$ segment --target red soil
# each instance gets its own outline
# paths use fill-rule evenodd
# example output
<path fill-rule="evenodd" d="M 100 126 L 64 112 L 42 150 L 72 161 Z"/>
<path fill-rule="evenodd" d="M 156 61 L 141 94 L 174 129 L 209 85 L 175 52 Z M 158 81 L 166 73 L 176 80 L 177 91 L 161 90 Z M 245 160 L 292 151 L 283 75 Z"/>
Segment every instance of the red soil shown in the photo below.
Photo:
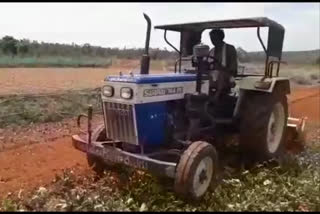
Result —
<path fill-rule="evenodd" d="M 319 86 L 314 88 L 300 89 L 296 89 L 293 93 L 289 98 L 289 102 L 290 104 L 289 109 L 292 117 L 308 117 L 307 121 L 311 122 L 316 123 L 320 126 L 320 90 Z"/>
<path fill-rule="evenodd" d="M 88 168 L 85 155 L 72 147 L 70 137 L 65 137 L 49 143 L 44 143 L 28 145 L 12 150 L 5 151 L 0 153 L 0 161 L 1 165 L 0 172 L 0 195 L 4 196 L 6 194 L 11 191 L 18 190 L 29 190 L 47 184 L 52 181 L 57 173 L 61 173 L 63 169 L 76 167 L 78 172 L 83 172 Z"/>

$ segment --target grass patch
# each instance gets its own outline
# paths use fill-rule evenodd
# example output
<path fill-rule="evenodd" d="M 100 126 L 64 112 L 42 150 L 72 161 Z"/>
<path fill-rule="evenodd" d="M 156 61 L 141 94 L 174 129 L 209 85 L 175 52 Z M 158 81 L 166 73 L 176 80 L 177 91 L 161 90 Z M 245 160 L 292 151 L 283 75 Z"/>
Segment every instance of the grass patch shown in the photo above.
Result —
<path fill-rule="evenodd" d="M 320 70 L 319 73 L 314 73 L 310 74 L 310 79 L 313 80 L 319 80 L 320 78 Z"/>
<path fill-rule="evenodd" d="M 303 85 L 310 85 L 318 83 L 320 79 L 320 67 L 317 65 L 309 65 L 305 64 L 307 65 L 296 65 L 282 66 L 280 70 L 280 76 L 284 77 L 288 77 L 292 81 L 295 83 Z"/>
<path fill-rule="evenodd" d="M 222 180 L 215 190 L 209 190 L 200 202 L 188 202 L 180 199 L 168 188 L 172 185 L 171 181 L 164 181 L 148 174 L 137 171 L 122 170 L 121 167 L 113 171 L 107 171 L 105 176 L 98 179 L 93 176 L 83 176 L 79 177 L 74 174 L 72 170 L 66 170 L 63 175 L 57 177 L 54 183 L 48 189 L 42 188 L 34 192 L 28 197 L 17 199 L 11 199 L 9 204 L 7 199 L 6 206 L 2 205 L 0 211 L 10 210 L 43 211 L 320 211 L 320 170 L 319 166 L 303 164 L 297 159 L 291 159 L 281 166 L 259 166 L 249 171 L 245 171 L 240 174 L 231 176 Z"/>
<path fill-rule="evenodd" d="M 150 69 L 153 70 L 163 70 L 166 65 L 166 62 L 163 60 L 150 60 Z"/>
<path fill-rule="evenodd" d="M 298 84 L 303 85 L 311 85 L 312 83 L 311 79 L 309 78 L 307 77 L 309 76 L 294 76 L 290 78 L 290 80 Z"/>
<path fill-rule="evenodd" d="M 6 56 L 1 56 L 0 59 L 0 67 L 107 67 L 111 65 L 113 60 L 99 57 L 64 57 L 56 56 L 58 57 L 49 56 L 51 57 L 14 57 L 14 58 Z"/>
<path fill-rule="evenodd" d="M 82 90 L 78 91 L 69 91 L 59 94 L 37 95 L 24 95 L 6 96 L 0 97 L 0 128 L 3 128 L 9 125 L 27 125 L 31 123 L 52 122 L 56 122 L 68 117 L 75 117 L 81 113 L 85 113 L 89 104 L 92 104 L 94 111 L 100 111 L 100 94 L 98 90 Z"/>

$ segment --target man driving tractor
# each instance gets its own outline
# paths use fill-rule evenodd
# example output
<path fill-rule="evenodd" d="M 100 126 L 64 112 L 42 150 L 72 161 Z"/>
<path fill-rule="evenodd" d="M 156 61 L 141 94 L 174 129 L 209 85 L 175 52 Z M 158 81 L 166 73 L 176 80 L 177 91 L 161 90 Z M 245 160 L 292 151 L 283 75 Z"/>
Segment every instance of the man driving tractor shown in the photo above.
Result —
<path fill-rule="evenodd" d="M 214 29 L 209 33 L 211 41 L 215 47 L 211 49 L 209 55 L 213 57 L 217 60 L 214 64 L 214 68 L 211 68 L 210 76 L 211 76 L 213 80 L 217 85 L 213 86 L 216 90 L 215 96 L 215 100 L 219 99 L 222 93 L 228 93 L 230 89 L 234 86 L 234 77 L 237 73 L 237 54 L 236 50 L 234 46 L 226 43 L 223 41 L 225 36 L 224 31 L 220 29 Z"/>

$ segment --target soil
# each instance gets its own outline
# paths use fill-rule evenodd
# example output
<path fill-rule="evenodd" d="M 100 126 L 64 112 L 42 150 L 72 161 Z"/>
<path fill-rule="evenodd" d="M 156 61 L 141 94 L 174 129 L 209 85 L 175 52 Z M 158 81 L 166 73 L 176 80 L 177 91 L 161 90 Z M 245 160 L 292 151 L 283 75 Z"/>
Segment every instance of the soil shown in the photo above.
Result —
<path fill-rule="evenodd" d="M 107 74 L 119 74 L 119 72 L 127 73 L 134 68 L 139 68 L 139 60 L 122 60 L 120 61 L 116 61 L 110 68 L 0 68 L 0 95 L 17 94 L 27 94 L 48 93 L 52 93 L 63 90 L 70 89 L 79 89 L 99 87 L 103 85 L 103 81 Z"/>
<path fill-rule="evenodd" d="M 312 87 L 308 88 L 299 88 L 295 89 L 291 96 L 290 95 L 289 99 L 290 107 L 289 105 L 290 116 L 295 117 L 308 117 L 307 121 L 320 125 L 320 87 Z"/>
<path fill-rule="evenodd" d="M 77 168 L 77 172 L 88 170 L 85 154 L 72 148 L 70 137 L 64 137 L 48 143 L 35 144 L 21 147 L 13 150 L 6 151 L 1 153 L 0 158 L 1 167 L 0 170 L 0 194 L 3 195 L 15 190 L 28 190 L 45 185 L 46 184 L 54 179 L 57 173 L 61 173 L 63 169 L 75 167 Z"/>
<path fill-rule="evenodd" d="M 85 154 L 73 148 L 71 142 L 71 134 L 79 133 L 74 119 L 68 119 L 58 123 L 37 124 L 26 127 L 9 128 L 0 130 L 0 142 L 2 146 L 0 149 L 0 198 L 6 197 L 9 194 L 15 194 L 32 190 L 41 186 L 49 185 L 55 178 L 56 174 L 62 173 L 64 169 L 73 168 L 78 175 L 92 173 L 88 167 Z M 320 88 L 303 88 L 299 89 L 295 89 L 293 93 L 289 98 L 291 116 L 296 117 L 307 116 L 309 119 L 309 124 L 313 124 L 313 128 L 310 132 L 308 136 L 319 139 L 320 129 Z M 95 124 L 97 124 L 101 118 L 95 117 Z"/>

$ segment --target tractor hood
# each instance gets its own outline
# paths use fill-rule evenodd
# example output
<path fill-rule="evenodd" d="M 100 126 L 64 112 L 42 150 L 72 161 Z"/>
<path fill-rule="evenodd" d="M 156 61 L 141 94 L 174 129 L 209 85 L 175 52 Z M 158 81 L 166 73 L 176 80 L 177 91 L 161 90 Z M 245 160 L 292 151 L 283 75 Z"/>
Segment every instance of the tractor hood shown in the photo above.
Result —
<path fill-rule="evenodd" d="M 115 82 L 124 82 L 128 83 L 145 84 L 159 83 L 176 82 L 196 81 L 196 74 L 191 74 L 171 73 L 160 75 L 162 74 L 141 74 L 123 75 L 119 75 L 107 76 L 104 81 Z M 206 80 L 209 78 L 204 76 L 203 79 Z"/>

